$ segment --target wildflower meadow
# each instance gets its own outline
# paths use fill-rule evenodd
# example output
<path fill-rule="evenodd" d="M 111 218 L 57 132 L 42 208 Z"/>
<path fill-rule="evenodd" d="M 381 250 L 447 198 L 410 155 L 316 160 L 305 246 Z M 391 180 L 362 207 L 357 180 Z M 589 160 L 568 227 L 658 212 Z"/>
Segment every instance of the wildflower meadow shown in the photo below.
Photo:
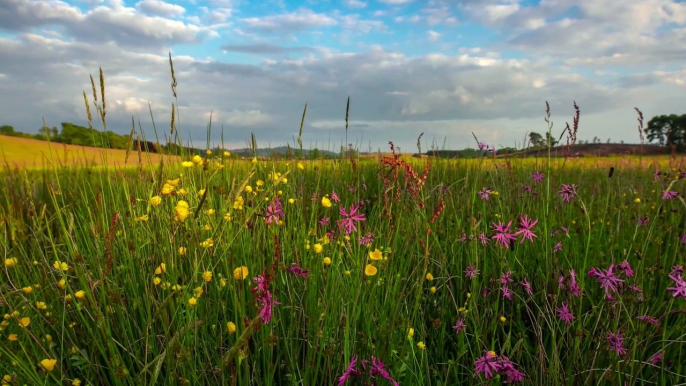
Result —
<path fill-rule="evenodd" d="M 681 156 L 580 158 L 576 157 L 500 158 L 485 144 L 478 144 L 485 156 L 475 159 L 412 158 L 396 152 L 391 141 L 387 152 L 367 155 L 342 153 L 333 159 L 232 159 L 229 151 L 208 150 L 202 154 L 167 154 L 159 163 L 145 164 L 140 148 L 130 153 L 139 166 L 106 167 L 55 165 L 28 170 L 6 164 L 0 176 L 0 374 L 2 385 L 445 385 L 471 384 L 576 385 L 586 384 L 655 385 L 686 385 L 686 237 L 685 166 Z M 104 106 L 95 112 L 105 121 Z"/>

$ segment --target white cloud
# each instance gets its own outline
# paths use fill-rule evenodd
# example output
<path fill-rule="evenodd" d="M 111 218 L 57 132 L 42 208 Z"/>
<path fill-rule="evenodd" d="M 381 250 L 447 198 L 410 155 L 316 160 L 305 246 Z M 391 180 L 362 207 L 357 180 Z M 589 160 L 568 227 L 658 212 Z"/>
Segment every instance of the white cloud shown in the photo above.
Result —
<path fill-rule="evenodd" d="M 243 18 L 242 21 L 251 28 L 270 33 L 278 33 L 304 31 L 310 28 L 334 26 L 339 23 L 331 17 L 324 14 L 316 13 L 308 9 L 300 9 L 290 13 L 267 16 L 263 17 L 257 17 Z"/>
<path fill-rule="evenodd" d="M 367 5 L 367 3 L 363 1 L 359 0 L 345 0 L 344 3 L 347 7 L 352 8 L 365 8 Z"/>
<path fill-rule="evenodd" d="M 415 0 L 378 0 L 379 2 L 391 5 L 400 5 L 407 4 Z"/>
<path fill-rule="evenodd" d="M 431 30 L 427 31 L 427 36 L 428 40 L 434 42 L 438 40 L 440 38 L 441 34 L 435 31 Z"/>
<path fill-rule="evenodd" d="M 180 16 L 185 13 L 185 8 L 181 6 L 173 4 L 168 3 L 161 0 L 142 0 L 136 4 L 136 8 L 149 15 L 168 17 Z"/>

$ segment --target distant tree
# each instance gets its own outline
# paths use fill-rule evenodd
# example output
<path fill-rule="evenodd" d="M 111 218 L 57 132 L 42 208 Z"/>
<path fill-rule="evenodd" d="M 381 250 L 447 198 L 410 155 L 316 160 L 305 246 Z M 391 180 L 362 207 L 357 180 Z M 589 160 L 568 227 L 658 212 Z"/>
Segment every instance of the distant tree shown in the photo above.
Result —
<path fill-rule="evenodd" d="M 313 159 L 318 159 L 320 157 L 320 153 L 319 149 L 315 148 L 310 152 L 310 158 Z"/>
<path fill-rule="evenodd" d="M 558 142 L 559 141 L 555 140 L 551 133 L 547 132 L 546 133 L 546 139 L 544 143 L 544 146 L 555 146 Z"/>
<path fill-rule="evenodd" d="M 15 136 L 17 133 L 15 131 L 13 126 L 7 125 L 2 125 L 4 126 L 0 126 L 0 135 L 13 136 Z"/>
<path fill-rule="evenodd" d="M 644 130 L 647 136 L 649 142 L 658 141 L 660 145 L 665 145 L 674 144 L 679 150 L 683 150 L 686 146 L 686 114 L 680 115 L 673 114 L 671 115 L 662 115 L 653 117 L 647 124 L 646 128 Z"/>
<path fill-rule="evenodd" d="M 529 132 L 529 142 L 535 147 L 542 147 L 546 146 L 546 142 L 540 134 L 535 132 L 531 132 L 530 134 Z"/>

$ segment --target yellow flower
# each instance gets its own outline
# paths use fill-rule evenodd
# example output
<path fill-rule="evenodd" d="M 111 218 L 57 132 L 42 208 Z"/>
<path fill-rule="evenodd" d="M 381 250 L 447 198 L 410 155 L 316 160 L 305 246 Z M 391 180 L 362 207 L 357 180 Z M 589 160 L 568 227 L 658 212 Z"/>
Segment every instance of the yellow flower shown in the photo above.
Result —
<path fill-rule="evenodd" d="M 183 256 L 184 254 L 185 256 L 187 252 L 187 248 L 185 247 L 179 247 L 178 250 L 178 254 Z"/>
<path fill-rule="evenodd" d="M 58 285 L 61 289 L 65 289 L 66 284 L 66 280 L 65 279 L 61 279 L 60 281 L 59 279 Z"/>
<path fill-rule="evenodd" d="M 252 162 L 251 160 L 252 164 L 256 164 L 258 162 L 256 157 L 253 157 Z"/>
<path fill-rule="evenodd" d="M 175 190 L 174 186 L 167 183 L 165 183 L 162 188 L 161 193 L 161 194 L 165 195 L 169 195 Z"/>
<path fill-rule="evenodd" d="M 10 341 L 16 341 L 18 340 L 18 336 L 15 334 L 9 334 L 8 339 Z"/>
<path fill-rule="evenodd" d="M 223 167 L 225 166 L 220 163 L 216 161 L 215 160 L 214 165 L 217 169 L 220 169 L 225 168 Z"/>
<path fill-rule="evenodd" d="M 432 274 L 431 273 L 427 273 L 425 277 L 426 280 L 428 281 L 432 281 L 434 278 Z"/>
<path fill-rule="evenodd" d="M 208 209 L 205 213 L 206 215 L 211 216 L 215 214 L 215 210 L 213 209 Z"/>
<path fill-rule="evenodd" d="M 58 260 L 56 260 L 53 265 L 54 268 L 58 270 L 64 271 L 68 271 L 69 268 L 66 262 L 61 262 Z"/>
<path fill-rule="evenodd" d="M 178 186 L 180 180 L 178 177 L 177 179 L 171 180 L 166 180 L 166 184 L 168 184 L 172 186 Z"/>
<path fill-rule="evenodd" d="M 161 282 L 161 278 L 159 277 L 154 277 L 153 280 L 153 284 L 156 286 L 160 284 Z"/>
<path fill-rule="evenodd" d="M 435 294 L 437 290 L 435 286 L 433 286 L 430 288 L 430 292 L 433 294 Z"/>
<path fill-rule="evenodd" d="M 45 302 L 39 301 L 40 302 L 36 302 L 36 307 L 41 310 L 45 310 L 47 307 Z"/>
<path fill-rule="evenodd" d="M 322 197 L 321 203 L 323 207 L 328 208 L 330 208 L 332 205 L 331 201 L 326 197 Z"/>
<path fill-rule="evenodd" d="M 229 221 L 231 221 L 231 214 L 227 212 L 226 214 L 225 212 L 224 219 L 224 220 L 228 222 Z"/>
<path fill-rule="evenodd" d="M 414 335 L 414 330 L 413 328 L 409 328 L 408 331 L 408 337 L 413 337 Z"/>
<path fill-rule="evenodd" d="M 289 200 L 288 198 L 288 202 L 289 204 L 293 204 L 295 203 L 295 199 L 291 198 Z"/>
<path fill-rule="evenodd" d="M 189 168 L 193 167 L 194 163 L 190 161 L 184 161 L 183 160 L 182 165 L 185 168 Z"/>
<path fill-rule="evenodd" d="M 74 295 L 76 298 L 77 299 L 81 300 L 85 298 L 85 291 L 82 290 L 78 290 Z"/>
<path fill-rule="evenodd" d="M 248 267 L 244 266 L 243 266 L 236 268 L 233 272 L 233 276 L 235 280 L 243 280 L 248 276 L 249 272 Z"/>
<path fill-rule="evenodd" d="M 207 151 L 206 149 L 206 154 L 207 156 L 211 156 L 212 155 L 212 151 L 208 149 Z"/>
<path fill-rule="evenodd" d="M 46 333 L 45 339 L 48 343 L 52 342 L 53 339 L 51 335 L 47 334 Z"/>
<path fill-rule="evenodd" d="M 320 253 L 323 251 L 323 246 L 321 244 L 317 243 L 315 243 L 313 248 L 315 253 L 319 254 Z"/>
<path fill-rule="evenodd" d="M 421 350 L 424 350 L 426 347 L 426 345 L 422 342 L 421 341 L 417 343 L 417 347 Z"/>
<path fill-rule="evenodd" d="M 159 196 L 152 196 L 149 201 L 151 205 L 155 207 L 160 206 L 162 202 L 162 198 Z"/>
<path fill-rule="evenodd" d="M 196 155 L 192 157 L 191 161 L 196 164 L 201 164 L 203 161 L 202 157 L 198 155 Z"/>
<path fill-rule="evenodd" d="M 221 287 L 225 287 L 227 283 L 225 278 L 222 277 L 220 280 L 220 285 Z"/>
<path fill-rule="evenodd" d="M 637 198 L 633 201 L 636 203 L 641 203 L 641 199 L 639 198 Z"/>
<path fill-rule="evenodd" d="M 507 319 L 503 316 L 500 316 L 499 320 L 501 321 L 499 322 L 505 323 Z"/>
<path fill-rule="evenodd" d="M 286 184 L 287 184 L 288 180 L 286 177 L 284 177 L 281 179 L 281 183 Z"/>
<path fill-rule="evenodd" d="M 148 215 L 142 215 L 144 216 L 139 216 L 134 218 L 134 220 L 135 222 L 146 221 L 148 220 Z"/>
<path fill-rule="evenodd" d="M 5 259 L 4 263 L 6 268 L 12 268 L 16 266 L 18 262 L 18 260 L 16 257 L 14 258 Z"/>
<path fill-rule="evenodd" d="M 329 265 L 331 264 L 331 259 L 329 257 L 325 257 L 323 260 L 323 264 L 328 266 Z"/>
<path fill-rule="evenodd" d="M 188 203 L 182 200 L 177 203 L 177 204 L 174 209 L 176 215 L 174 219 L 174 220 L 178 222 L 182 222 L 189 216 L 190 212 L 188 208 Z"/>
<path fill-rule="evenodd" d="M 262 180 L 258 180 L 256 183 L 257 186 L 260 187 L 264 185 L 264 182 Z"/>
<path fill-rule="evenodd" d="M 13 380 L 12 376 L 8 375 L 4 375 L 0 383 L 0 385 L 9 385 L 12 380 Z"/>
<path fill-rule="evenodd" d="M 381 260 L 383 256 L 381 251 L 377 248 L 375 248 L 375 250 L 369 252 L 369 258 L 372 260 Z"/>
<path fill-rule="evenodd" d="M 195 306 L 197 303 L 197 299 L 194 297 L 190 297 L 192 298 L 189 298 L 188 302 L 189 306 Z"/>
<path fill-rule="evenodd" d="M 81 386 L 82 382 L 81 380 L 77 378 L 72 381 L 72 386 Z"/>
<path fill-rule="evenodd" d="M 365 268 L 365 275 L 368 276 L 374 276 L 376 275 L 378 271 L 376 267 L 370 264 L 367 264 Z"/>
<path fill-rule="evenodd" d="M 166 272 L 166 264 L 164 263 L 162 263 L 156 268 L 155 273 L 157 275 L 161 275 L 161 274 Z"/>
<path fill-rule="evenodd" d="M 223 155 L 225 156 L 223 157 L 229 158 L 231 155 L 232 154 L 228 151 L 224 151 Z"/>
<path fill-rule="evenodd" d="M 187 193 L 186 189 L 182 188 L 177 191 L 177 195 L 186 195 Z"/>
<path fill-rule="evenodd" d="M 23 328 L 24 327 L 28 327 L 31 321 L 29 317 L 24 317 L 19 320 L 19 326 Z"/>
<path fill-rule="evenodd" d="M 228 322 L 227 324 L 227 328 L 230 335 L 231 334 L 235 333 L 237 329 L 235 323 L 232 322 Z"/>
<path fill-rule="evenodd" d="M 194 296 L 195 298 L 199 298 L 203 293 L 204 292 L 202 287 L 197 287 L 192 291 L 194 292 Z"/>
<path fill-rule="evenodd" d="M 349 270 L 347 270 L 343 273 L 347 276 L 350 276 L 351 275 L 351 271 Z"/>
<path fill-rule="evenodd" d="M 201 246 L 205 248 L 209 248 L 214 246 L 214 240 L 211 238 L 209 238 L 207 239 L 201 243 Z"/>
<path fill-rule="evenodd" d="M 48 371 L 52 371 L 57 363 L 57 360 L 55 359 L 42 359 L 40 363 L 43 368 Z"/>
<path fill-rule="evenodd" d="M 245 186 L 244 191 L 247 193 L 252 193 L 253 190 L 251 186 L 249 185 L 247 186 Z"/>
<path fill-rule="evenodd" d="M 304 165 L 302 163 L 298 162 L 297 164 L 297 168 L 301 170 L 304 170 Z"/>
<path fill-rule="evenodd" d="M 23 287 L 22 290 L 24 294 L 28 294 L 27 295 L 32 293 L 33 291 L 33 287 L 29 286 L 25 287 Z"/>
<path fill-rule="evenodd" d="M 212 272 L 208 271 L 205 271 L 202 275 L 202 277 L 205 282 L 210 282 L 212 279 Z"/>
<path fill-rule="evenodd" d="M 199 195 L 201 196 L 205 195 L 206 189 L 200 189 L 198 192 Z"/>
<path fill-rule="evenodd" d="M 233 207 L 236 210 L 243 210 L 244 200 L 242 196 L 238 196 L 234 202 Z"/>

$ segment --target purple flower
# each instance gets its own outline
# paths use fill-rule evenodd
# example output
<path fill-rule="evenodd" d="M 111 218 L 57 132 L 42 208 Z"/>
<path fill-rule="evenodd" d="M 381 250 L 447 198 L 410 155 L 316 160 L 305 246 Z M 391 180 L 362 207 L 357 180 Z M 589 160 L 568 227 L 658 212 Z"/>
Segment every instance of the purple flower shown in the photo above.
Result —
<path fill-rule="evenodd" d="M 563 202 L 567 202 L 568 203 L 577 196 L 576 193 L 576 189 L 580 185 L 574 184 L 560 184 L 562 185 L 562 189 L 558 192 L 562 197 L 563 198 Z"/>
<path fill-rule="evenodd" d="M 685 244 L 686 244 L 686 234 L 684 234 L 681 238 L 681 242 Z"/>
<path fill-rule="evenodd" d="M 608 299 L 612 299 L 612 296 L 610 292 L 617 292 L 617 286 L 622 282 L 624 282 L 624 280 L 618 278 L 613 272 L 615 265 L 613 264 L 605 271 L 591 267 L 588 274 L 589 277 L 595 277 L 597 281 L 601 283 L 601 288 L 605 288 L 606 298 Z"/>
<path fill-rule="evenodd" d="M 654 178 L 654 181 L 657 181 L 659 178 L 660 172 L 659 168 L 655 170 L 653 178 Z"/>
<path fill-rule="evenodd" d="M 359 375 L 359 371 L 355 369 L 355 368 L 357 364 L 357 356 L 353 356 L 346 370 L 340 378 L 339 376 L 338 382 L 338 386 L 343 386 L 348 379 L 355 376 Z"/>
<path fill-rule="evenodd" d="M 658 365 L 657 364 L 662 362 L 663 358 L 663 354 L 661 351 L 656 353 L 649 358 L 647 362 L 654 365 Z"/>
<path fill-rule="evenodd" d="M 609 332 L 607 337 L 607 341 L 610 350 L 615 352 L 619 355 L 623 355 L 627 353 L 627 349 L 623 347 L 623 341 L 624 339 L 619 330 L 615 333 Z"/>
<path fill-rule="evenodd" d="M 641 316 L 637 317 L 637 319 L 647 324 L 653 325 L 656 326 L 659 324 L 659 319 L 656 318 L 652 316 L 646 315 Z"/>
<path fill-rule="evenodd" d="M 338 203 L 340 201 L 339 197 L 335 191 L 332 191 L 331 198 L 332 201 L 336 203 Z"/>
<path fill-rule="evenodd" d="M 539 183 L 543 182 L 544 176 L 544 174 L 538 171 L 535 171 L 532 175 L 532 180 L 535 182 Z"/>
<path fill-rule="evenodd" d="M 262 307 L 259 313 L 260 318 L 263 324 L 267 324 L 270 322 L 272 314 L 273 306 L 280 304 L 275 297 L 274 298 L 269 290 L 269 284 L 265 273 L 252 279 L 258 284 L 252 290 L 257 301 L 261 303 Z"/>
<path fill-rule="evenodd" d="M 638 226 L 645 226 L 647 225 L 649 221 L 649 217 L 647 216 L 643 216 L 639 218 L 638 217 L 637 224 L 638 222 Z"/>
<path fill-rule="evenodd" d="M 561 307 L 557 308 L 556 309 L 559 319 L 563 321 L 568 325 L 572 322 L 571 321 L 575 319 L 574 315 L 570 312 L 567 302 L 563 302 Z"/>
<path fill-rule="evenodd" d="M 265 215 L 267 224 L 271 224 L 274 223 L 279 224 L 279 219 L 284 217 L 283 206 L 277 196 L 268 206 Z"/>
<path fill-rule="evenodd" d="M 489 240 L 485 234 L 485 233 L 482 232 L 478 237 L 478 238 L 483 246 L 487 244 Z"/>
<path fill-rule="evenodd" d="M 362 213 L 358 213 L 359 208 L 352 204 L 348 213 L 342 205 L 339 208 L 339 214 L 345 218 L 338 220 L 338 226 L 345 229 L 345 234 L 348 235 L 354 231 L 358 231 L 357 230 L 355 223 L 356 222 L 366 221 L 365 215 Z"/>
<path fill-rule="evenodd" d="M 324 217 L 318 222 L 320 226 L 325 227 L 329 224 L 330 220 L 329 217 Z"/>
<path fill-rule="evenodd" d="M 504 248 L 508 248 L 510 246 L 510 242 L 516 240 L 516 236 L 509 231 L 509 227 L 511 226 L 512 222 L 511 220 L 506 226 L 501 222 L 497 223 L 499 224 L 492 223 L 492 225 L 495 229 L 496 233 L 492 238 Z"/>
<path fill-rule="evenodd" d="M 391 382 L 394 386 L 398 386 L 398 382 L 397 382 L 391 377 L 389 373 L 385 368 L 385 364 L 379 359 L 372 356 L 371 360 L 372 364 L 370 368 L 370 375 L 374 376 L 379 375 L 383 378 Z"/>
<path fill-rule="evenodd" d="M 507 356 L 501 355 L 500 360 L 501 366 L 500 373 L 505 375 L 507 379 L 504 384 L 516 383 L 520 382 L 525 378 L 525 374 L 515 368 L 514 364 L 513 364 Z"/>
<path fill-rule="evenodd" d="M 501 289 L 501 293 L 503 297 L 509 300 L 513 300 L 513 292 L 506 286 L 502 286 Z"/>
<path fill-rule="evenodd" d="M 563 246 L 561 242 L 558 242 L 554 247 L 552 253 L 553 251 L 553 255 L 554 254 L 563 249 Z"/>
<path fill-rule="evenodd" d="M 664 190 L 662 193 L 662 198 L 663 200 L 667 200 L 672 199 L 677 197 L 679 193 L 675 191 Z"/>
<path fill-rule="evenodd" d="M 580 296 L 580 287 L 577 282 L 576 279 L 576 274 L 574 270 L 573 269 L 569 271 L 570 279 L 570 284 L 569 289 L 573 296 L 578 297 Z"/>
<path fill-rule="evenodd" d="M 477 192 L 477 193 L 481 198 L 482 200 L 487 201 L 489 200 L 489 196 L 492 192 L 491 190 L 485 187 L 481 189 L 483 190 Z"/>
<path fill-rule="evenodd" d="M 485 352 L 483 356 L 478 359 L 474 362 L 475 367 L 475 371 L 479 374 L 483 373 L 486 379 L 490 379 L 494 377 L 499 371 L 501 369 L 501 365 L 498 361 L 498 357 L 491 351 Z"/>
<path fill-rule="evenodd" d="M 528 185 L 524 185 L 523 187 L 523 191 L 526 193 L 531 193 L 533 192 L 532 188 Z"/>
<path fill-rule="evenodd" d="M 314 202 L 317 201 L 317 193 L 313 193 L 312 196 L 311 202 L 312 201 Z"/>
<path fill-rule="evenodd" d="M 502 285 L 505 286 L 509 285 L 507 284 L 513 281 L 511 277 L 513 272 L 509 271 L 507 273 L 503 273 L 500 280 Z"/>
<path fill-rule="evenodd" d="M 479 270 L 478 270 L 473 266 L 475 265 L 469 265 L 465 271 L 465 275 L 467 278 L 474 279 L 479 274 Z"/>
<path fill-rule="evenodd" d="M 463 233 L 462 237 L 461 237 L 457 240 L 460 242 L 465 242 L 467 239 L 467 237 L 466 233 Z"/>
<path fill-rule="evenodd" d="M 631 268 L 629 263 L 626 259 L 624 262 L 620 263 L 617 267 L 619 271 L 623 272 L 626 277 L 631 277 L 634 275 L 634 271 Z"/>
<path fill-rule="evenodd" d="M 521 234 L 522 238 L 520 242 L 523 243 L 527 238 L 533 243 L 533 237 L 538 237 L 530 230 L 537 224 L 538 220 L 533 221 L 526 215 L 522 216 L 524 217 L 520 217 L 520 229 L 513 235 L 516 236 Z"/>
<path fill-rule="evenodd" d="M 360 237 L 359 244 L 364 246 L 368 246 L 372 244 L 374 240 L 374 233 L 372 232 L 368 232 L 367 235 Z"/>
<path fill-rule="evenodd" d="M 525 277 L 521 283 L 520 283 L 524 288 L 526 293 L 531 296 L 533 294 L 532 290 L 531 285 Z"/>
<path fill-rule="evenodd" d="M 458 333 L 466 328 L 466 324 L 464 318 L 460 318 L 462 319 L 457 320 L 456 324 L 452 327 L 457 333 Z"/>
<path fill-rule="evenodd" d="M 489 150 L 489 145 L 488 145 L 484 143 L 479 142 L 478 145 L 479 150 Z"/>
<path fill-rule="evenodd" d="M 291 267 L 287 268 L 288 271 L 296 276 L 302 277 L 303 278 L 307 278 L 309 271 L 300 267 L 301 266 L 297 263 L 291 263 Z"/>
<path fill-rule="evenodd" d="M 680 272 L 677 274 L 674 269 L 668 277 L 675 283 L 675 287 L 668 287 L 667 290 L 674 292 L 672 296 L 674 297 L 683 296 L 686 300 L 686 282 L 683 278 Z"/>

